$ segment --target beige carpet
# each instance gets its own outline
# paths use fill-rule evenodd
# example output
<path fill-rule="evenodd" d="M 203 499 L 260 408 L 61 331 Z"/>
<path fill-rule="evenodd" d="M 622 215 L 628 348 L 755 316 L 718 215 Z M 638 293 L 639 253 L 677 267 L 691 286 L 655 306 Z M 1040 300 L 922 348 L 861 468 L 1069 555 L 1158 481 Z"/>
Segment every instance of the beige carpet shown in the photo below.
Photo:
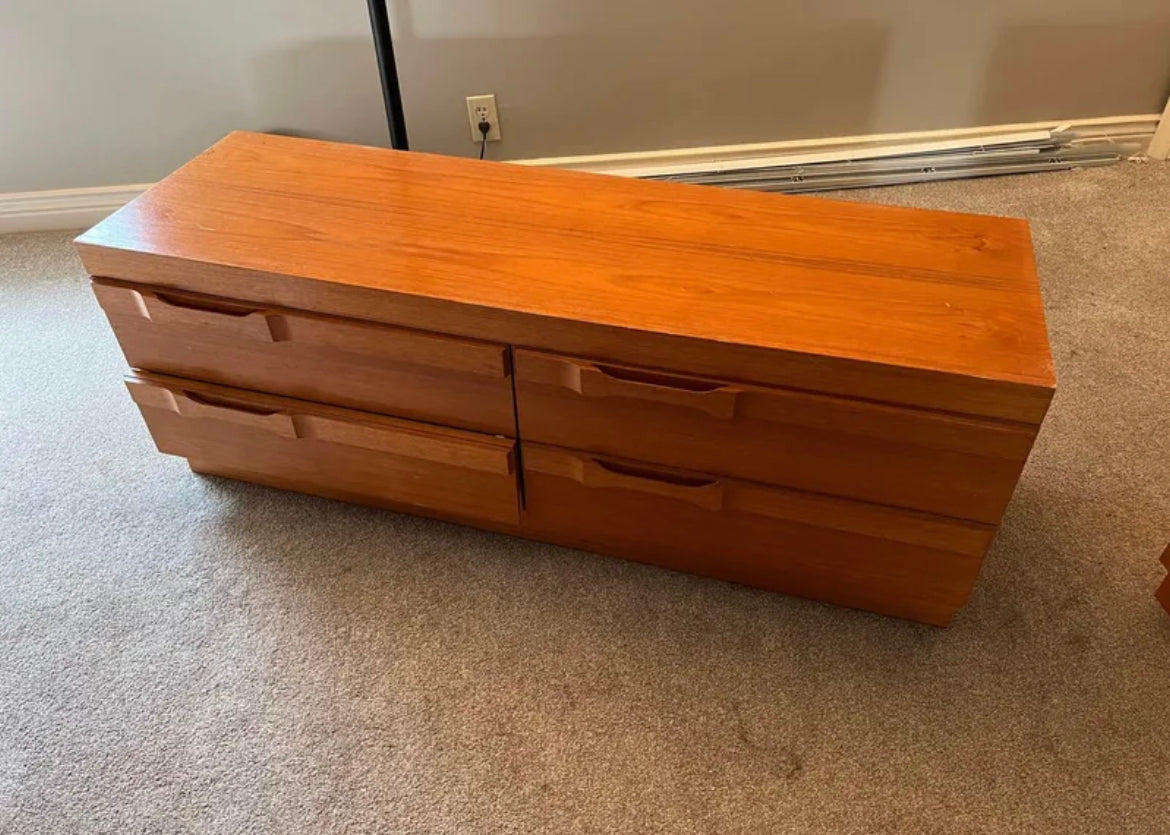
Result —
<path fill-rule="evenodd" d="M 1170 831 L 1170 621 L 1152 601 L 1170 521 L 1170 166 L 1150 163 L 1073 173 L 919 186 L 847 195 L 854 199 L 1029 217 L 1033 228 L 1061 388 L 970 605 L 945 631 L 429 521 L 192 475 L 182 461 L 157 454 L 119 381 L 123 363 L 63 233 L 0 237 L 0 833 L 258 832 L 355 833 L 1160 833 Z"/>

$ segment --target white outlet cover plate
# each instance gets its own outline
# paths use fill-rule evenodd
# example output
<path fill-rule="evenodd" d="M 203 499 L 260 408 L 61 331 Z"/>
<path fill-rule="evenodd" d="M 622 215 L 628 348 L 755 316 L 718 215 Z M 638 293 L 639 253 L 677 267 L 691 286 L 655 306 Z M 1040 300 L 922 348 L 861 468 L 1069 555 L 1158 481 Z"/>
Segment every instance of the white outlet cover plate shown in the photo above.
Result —
<path fill-rule="evenodd" d="M 494 93 L 484 95 L 470 96 L 466 98 L 468 116 L 472 141 L 476 143 L 481 142 L 482 137 L 478 128 L 481 113 L 486 113 L 486 117 L 492 127 L 488 134 L 488 142 L 501 140 L 500 122 Z"/>

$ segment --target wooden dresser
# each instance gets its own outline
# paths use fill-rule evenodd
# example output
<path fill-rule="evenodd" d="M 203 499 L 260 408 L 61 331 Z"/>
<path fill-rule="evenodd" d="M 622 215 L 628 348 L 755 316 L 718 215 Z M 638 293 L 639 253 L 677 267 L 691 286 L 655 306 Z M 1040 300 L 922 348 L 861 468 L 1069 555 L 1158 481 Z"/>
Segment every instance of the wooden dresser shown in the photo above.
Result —
<path fill-rule="evenodd" d="M 161 451 L 187 458 L 192 470 L 432 516 L 941 625 L 965 603 L 1053 394 L 1054 377 L 1026 222 L 642 181 L 236 132 L 76 240 L 95 291 L 132 369 L 126 383 Z"/>

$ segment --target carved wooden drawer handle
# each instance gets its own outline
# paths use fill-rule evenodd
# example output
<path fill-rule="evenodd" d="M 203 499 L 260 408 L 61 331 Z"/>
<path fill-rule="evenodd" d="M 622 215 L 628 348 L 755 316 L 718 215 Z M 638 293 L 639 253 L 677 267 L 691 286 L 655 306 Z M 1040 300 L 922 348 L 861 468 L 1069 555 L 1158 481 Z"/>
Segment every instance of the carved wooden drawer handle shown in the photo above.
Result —
<path fill-rule="evenodd" d="M 184 417 L 213 419 L 263 429 L 288 438 L 296 438 L 297 434 L 293 418 L 290 414 L 277 410 L 189 391 L 172 392 L 175 411 Z"/>
<path fill-rule="evenodd" d="M 562 378 L 563 384 L 584 396 L 595 398 L 618 397 L 657 402 L 701 411 L 713 417 L 727 419 L 734 418 L 740 388 L 722 383 L 655 372 L 598 364 L 570 362 L 566 361 Z"/>
<path fill-rule="evenodd" d="M 249 306 L 226 303 L 209 303 L 170 294 L 133 291 L 137 297 L 138 308 L 145 317 L 160 325 L 202 327 L 212 331 L 229 332 L 235 335 L 264 342 L 276 341 L 273 324 L 279 325 L 280 315 L 268 315 L 264 310 Z"/>
<path fill-rule="evenodd" d="M 618 488 L 653 494 L 687 502 L 709 511 L 718 511 L 722 508 L 724 485 L 718 479 L 699 476 L 688 476 L 671 473 L 664 473 L 645 467 L 595 459 L 582 462 L 580 481 L 588 488 Z"/>

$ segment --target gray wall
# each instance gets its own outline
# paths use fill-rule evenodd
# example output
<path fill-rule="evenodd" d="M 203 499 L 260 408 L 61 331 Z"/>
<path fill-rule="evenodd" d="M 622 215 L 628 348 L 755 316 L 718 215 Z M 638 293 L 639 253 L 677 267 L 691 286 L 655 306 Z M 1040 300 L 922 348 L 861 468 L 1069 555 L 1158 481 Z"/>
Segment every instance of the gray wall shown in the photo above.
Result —
<path fill-rule="evenodd" d="M 365 0 L 0 0 L 0 192 L 139 183 L 158 179 L 233 129 L 284 130 L 372 144 L 388 143 Z"/>
<path fill-rule="evenodd" d="M 1160 111 L 1170 88 L 1170 4 L 1163 0 L 991 0 L 965 4 L 936 0 L 391 0 L 412 146 L 452 154 L 473 154 L 462 100 L 468 94 L 498 93 L 505 139 L 490 151 L 497 159 L 627 151 Z M 0 192 L 153 181 L 233 128 L 287 131 L 373 144 L 387 141 L 364 0 L 69 0 L 0 0 Z"/>
<path fill-rule="evenodd" d="M 1170 90 L 1170 0 L 735 0 L 394 0 L 395 24 L 412 143 L 445 153 L 470 154 L 475 150 L 466 129 L 463 100 L 467 94 L 498 93 L 504 139 L 492 154 L 512 158 L 600 153 L 960 127 L 1054 119 L 1161 112 Z"/>

